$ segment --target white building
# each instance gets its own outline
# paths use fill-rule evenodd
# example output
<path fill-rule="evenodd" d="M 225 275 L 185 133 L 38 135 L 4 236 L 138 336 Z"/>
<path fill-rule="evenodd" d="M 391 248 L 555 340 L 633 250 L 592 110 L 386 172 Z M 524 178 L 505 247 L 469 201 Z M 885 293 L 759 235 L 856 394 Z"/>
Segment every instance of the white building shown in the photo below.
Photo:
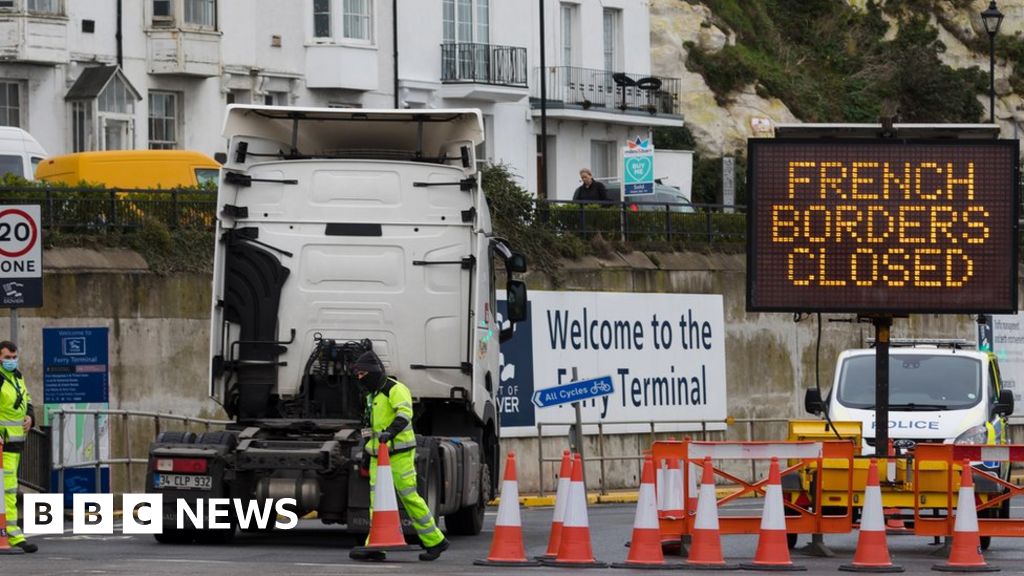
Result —
<path fill-rule="evenodd" d="M 528 190 L 539 192 L 539 137 L 541 131 L 539 1 L 521 0 L 0 0 L 0 125 L 18 125 L 32 133 L 50 153 L 119 148 L 186 148 L 213 154 L 225 148 L 220 133 L 225 104 L 251 102 L 306 106 L 411 107 L 476 107 L 484 112 L 488 141 L 481 157 L 510 165 Z M 648 4 L 640 0 L 544 0 L 547 93 L 548 179 L 551 198 L 568 199 L 578 182 L 577 170 L 588 165 L 598 177 L 619 175 L 623 143 L 655 126 L 681 126 L 678 79 L 649 79 L 650 60 Z"/>

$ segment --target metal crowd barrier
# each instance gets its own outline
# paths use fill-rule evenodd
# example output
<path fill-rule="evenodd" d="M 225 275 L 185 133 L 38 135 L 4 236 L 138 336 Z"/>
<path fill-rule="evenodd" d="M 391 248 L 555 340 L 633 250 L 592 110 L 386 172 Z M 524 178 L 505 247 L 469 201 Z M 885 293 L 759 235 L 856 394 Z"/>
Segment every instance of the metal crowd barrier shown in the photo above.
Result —
<path fill-rule="evenodd" d="M 57 491 L 62 493 L 64 489 L 64 474 L 66 469 L 79 468 L 94 468 L 96 487 L 102 486 L 102 466 L 121 465 L 125 466 L 126 483 L 130 491 L 133 484 L 132 464 L 148 464 L 148 453 L 143 457 L 132 457 L 132 446 L 139 446 L 133 442 L 131 421 L 132 417 L 153 421 L 154 433 L 144 440 L 146 448 L 165 429 L 164 424 L 169 421 L 179 423 L 187 430 L 197 426 L 209 431 L 215 427 L 223 427 L 232 421 L 201 418 L 145 411 L 137 411 L 114 409 L 61 409 L 51 412 L 51 421 L 55 423 L 56 431 L 51 433 L 55 446 L 52 452 L 57 456 L 52 468 L 57 472 Z M 98 448 L 94 450 L 95 458 L 76 462 L 70 465 L 65 464 L 64 433 L 67 416 L 91 415 L 94 438 L 101 438 L 101 418 L 106 417 L 105 425 L 110 426 L 112 417 L 117 417 L 122 425 L 121 449 L 124 455 L 114 458 L 113 453 L 115 449 L 113 440 L 110 447 L 110 453 L 105 459 Z"/>

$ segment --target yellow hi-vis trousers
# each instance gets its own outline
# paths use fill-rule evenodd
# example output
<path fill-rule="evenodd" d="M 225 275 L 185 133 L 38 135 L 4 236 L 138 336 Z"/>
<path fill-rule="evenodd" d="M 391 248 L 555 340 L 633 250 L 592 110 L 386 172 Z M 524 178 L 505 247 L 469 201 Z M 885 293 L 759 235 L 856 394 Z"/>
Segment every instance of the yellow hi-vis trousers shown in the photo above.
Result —
<path fill-rule="evenodd" d="M 426 503 L 417 491 L 417 480 L 415 466 L 415 448 L 395 454 L 390 456 L 390 464 L 395 488 L 404 508 L 412 522 L 418 536 L 425 547 L 435 546 L 444 540 L 444 535 L 437 527 L 433 517 Z M 377 457 L 372 457 L 369 469 L 370 477 L 370 515 L 372 521 L 373 506 L 377 472 Z"/>
<path fill-rule="evenodd" d="M 25 540 L 23 533 L 18 524 L 17 497 L 18 481 L 17 477 L 21 454 L 4 451 L 2 460 L 4 496 L 6 513 L 6 528 L 8 536 L 8 543 L 13 546 Z"/>

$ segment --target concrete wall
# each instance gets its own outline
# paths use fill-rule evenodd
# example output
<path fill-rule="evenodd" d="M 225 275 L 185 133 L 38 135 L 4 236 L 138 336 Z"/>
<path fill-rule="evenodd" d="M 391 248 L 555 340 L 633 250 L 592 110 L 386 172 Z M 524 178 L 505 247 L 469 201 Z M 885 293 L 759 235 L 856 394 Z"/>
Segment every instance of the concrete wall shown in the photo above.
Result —
<path fill-rule="evenodd" d="M 111 364 L 110 407 L 157 411 L 200 417 L 223 417 L 221 410 L 207 397 L 209 275 L 199 274 L 164 277 L 148 273 L 146 263 L 136 254 L 125 250 L 100 253 L 78 249 L 46 251 L 45 308 L 20 310 L 18 327 L 24 369 L 32 396 L 42 405 L 42 327 L 109 327 Z M 816 320 L 812 317 L 795 322 L 791 314 L 749 314 L 745 312 L 745 262 L 743 254 L 632 254 L 601 260 L 592 257 L 565 264 L 560 289 L 634 292 L 721 293 L 724 297 L 729 415 L 736 419 L 805 417 L 802 408 L 803 391 L 815 383 Z M 835 315 L 823 318 L 820 348 L 820 378 L 823 389 L 830 387 L 833 360 L 842 349 L 861 345 L 872 333 L 871 325 L 837 321 L 852 317 Z M 639 470 L 635 457 L 650 444 L 648 435 L 622 435 L 604 439 L 605 457 L 627 459 L 605 462 L 605 488 L 636 487 Z M 894 323 L 893 336 L 974 338 L 975 323 L 969 316 L 920 315 Z M 545 490 L 553 490 L 557 463 L 539 467 L 537 438 L 503 440 L 503 449 L 518 452 L 520 488 L 524 493 L 539 491 L 542 476 Z M 544 458 L 557 458 L 568 445 L 567 438 L 551 437 L 542 440 Z M 757 424 L 755 439 L 784 438 L 785 425 Z M 600 487 L 600 463 L 591 461 L 586 469 L 589 486 Z M 140 426 L 133 452 L 143 451 L 152 431 Z M 549 278 L 528 277 L 531 289 L 555 289 Z M 728 438 L 747 439 L 748 424 L 730 426 Z M 585 453 L 592 456 L 601 452 L 597 437 L 588 437 Z M 112 443 L 116 453 L 123 444 L 120 425 L 114 425 Z"/>

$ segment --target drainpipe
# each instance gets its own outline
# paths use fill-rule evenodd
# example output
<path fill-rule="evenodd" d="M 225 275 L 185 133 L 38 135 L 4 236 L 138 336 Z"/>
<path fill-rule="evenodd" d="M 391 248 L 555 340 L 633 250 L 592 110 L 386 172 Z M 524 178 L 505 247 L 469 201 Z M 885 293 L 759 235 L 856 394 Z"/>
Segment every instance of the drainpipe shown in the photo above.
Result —
<path fill-rule="evenodd" d="M 548 162 L 547 147 L 547 106 L 546 99 L 547 95 L 546 84 L 545 33 L 544 0 L 539 0 L 539 18 L 540 66 L 540 92 L 541 114 L 541 172 L 540 179 L 542 192 L 545 199 L 553 197 L 548 189 L 547 166 Z"/>
<path fill-rule="evenodd" d="M 394 93 L 393 100 L 393 106 L 396 110 L 400 107 L 399 96 L 399 54 L 398 31 L 398 0 L 392 0 L 393 16 L 393 23 L 392 27 L 393 39 L 393 64 L 394 68 L 393 77 L 393 89 Z"/>
<path fill-rule="evenodd" d="M 123 48 L 122 25 L 122 4 L 123 0 L 117 0 L 116 5 L 116 31 L 115 35 L 116 45 L 116 55 L 118 67 L 123 69 Z"/>

